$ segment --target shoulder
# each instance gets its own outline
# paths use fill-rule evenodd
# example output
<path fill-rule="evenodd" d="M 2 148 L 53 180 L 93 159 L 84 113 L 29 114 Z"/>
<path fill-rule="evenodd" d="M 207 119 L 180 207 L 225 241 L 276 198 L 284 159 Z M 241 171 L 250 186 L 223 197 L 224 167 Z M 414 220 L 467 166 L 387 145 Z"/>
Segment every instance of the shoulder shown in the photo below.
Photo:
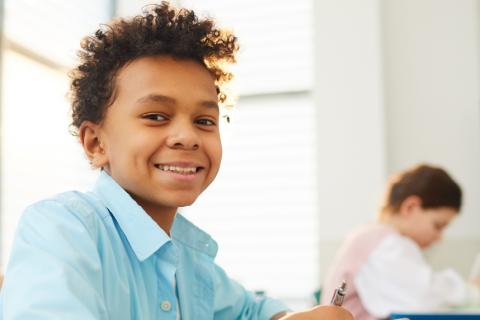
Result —
<path fill-rule="evenodd" d="M 376 223 L 371 223 L 366 225 L 361 226 L 355 229 L 350 233 L 349 233 L 344 242 L 343 245 L 344 250 L 365 252 L 369 252 L 372 250 L 387 237 L 395 233 L 395 231 L 389 227 L 382 224 Z"/>
<path fill-rule="evenodd" d="M 394 232 L 393 230 L 383 225 L 374 223 L 361 226 L 349 233 L 337 251 L 333 264 L 330 269 L 332 272 L 354 274 L 365 264 L 371 254 L 386 237 Z"/>
<path fill-rule="evenodd" d="M 396 277 L 399 273 L 416 274 L 416 277 L 426 277 L 430 272 L 430 268 L 420 248 L 413 240 L 398 233 L 394 233 L 387 236 L 372 250 L 364 267 L 365 270 L 370 270 L 369 273 L 378 275 L 383 274 L 388 277 Z"/>
<path fill-rule="evenodd" d="M 396 233 L 393 229 L 383 224 L 377 223 L 368 223 L 370 224 L 363 225 L 353 230 L 349 235 L 347 239 L 356 240 L 370 239 L 377 238 L 382 238 L 389 234 Z"/>
<path fill-rule="evenodd" d="M 18 227 L 19 231 L 25 228 L 41 229 L 46 227 L 58 229 L 61 226 L 82 226 L 89 230 L 94 230 L 96 225 L 103 222 L 104 219 L 109 216 L 108 211 L 102 204 L 93 194 L 76 191 L 71 191 L 59 194 L 52 197 L 41 200 L 27 207 L 22 214 Z"/>
<path fill-rule="evenodd" d="M 372 255 L 384 258 L 393 257 L 397 256 L 406 259 L 424 260 L 423 254 L 421 248 L 411 239 L 397 232 L 393 232 L 384 238 L 379 244 L 374 252 L 372 252 Z"/>

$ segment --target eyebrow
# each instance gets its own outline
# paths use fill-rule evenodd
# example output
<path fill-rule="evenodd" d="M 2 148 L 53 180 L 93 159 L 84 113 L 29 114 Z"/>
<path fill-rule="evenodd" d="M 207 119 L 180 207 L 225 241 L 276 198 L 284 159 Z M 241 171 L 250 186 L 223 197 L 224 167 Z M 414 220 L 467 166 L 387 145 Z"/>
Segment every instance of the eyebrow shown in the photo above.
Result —
<path fill-rule="evenodd" d="M 175 105 L 177 104 L 177 100 L 175 98 L 164 95 L 158 94 L 150 94 L 145 96 L 138 99 L 137 102 L 138 103 L 154 102 L 166 104 L 171 105 Z M 208 108 L 213 108 L 218 109 L 219 107 L 217 102 L 209 100 L 199 101 L 198 105 Z"/>

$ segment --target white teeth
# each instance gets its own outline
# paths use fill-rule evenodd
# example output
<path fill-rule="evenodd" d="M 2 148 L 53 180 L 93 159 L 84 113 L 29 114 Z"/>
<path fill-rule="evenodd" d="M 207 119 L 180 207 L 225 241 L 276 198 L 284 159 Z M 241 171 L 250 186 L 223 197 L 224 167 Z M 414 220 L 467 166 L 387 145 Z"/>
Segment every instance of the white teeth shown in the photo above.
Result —
<path fill-rule="evenodd" d="M 157 167 L 162 170 L 165 171 L 169 171 L 182 174 L 189 174 L 196 173 L 197 169 L 196 167 L 182 167 L 163 165 L 158 165 Z"/>

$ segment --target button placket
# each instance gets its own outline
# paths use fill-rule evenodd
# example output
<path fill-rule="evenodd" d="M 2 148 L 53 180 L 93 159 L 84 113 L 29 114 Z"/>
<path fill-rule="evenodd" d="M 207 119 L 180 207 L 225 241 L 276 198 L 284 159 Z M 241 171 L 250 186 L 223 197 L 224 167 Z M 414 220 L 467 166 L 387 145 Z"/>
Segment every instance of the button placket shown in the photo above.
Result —
<path fill-rule="evenodd" d="M 158 283 L 158 304 L 157 306 L 160 318 L 164 319 L 174 319 L 177 312 L 178 311 L 176 307 L 175 280 L 176 267 L 178 259 L 178 254 L 175 247 L 172 242 L 168 242 L 156 255 L 156 268 Z"/>

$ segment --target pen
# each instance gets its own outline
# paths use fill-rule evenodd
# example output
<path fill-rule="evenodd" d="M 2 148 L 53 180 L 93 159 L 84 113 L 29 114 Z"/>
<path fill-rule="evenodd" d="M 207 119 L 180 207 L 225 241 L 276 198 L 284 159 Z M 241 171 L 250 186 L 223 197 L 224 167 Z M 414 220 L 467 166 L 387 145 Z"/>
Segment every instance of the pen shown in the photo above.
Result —
<path fill-rule="evenodd" d="M 341 306 L 343 302 L 346 291 L 346 286 L 347 288 L 346 282 L 347 281 L 343 280 L 341 285 L 335 289 L 331 302 L 332 305 Z"/>

